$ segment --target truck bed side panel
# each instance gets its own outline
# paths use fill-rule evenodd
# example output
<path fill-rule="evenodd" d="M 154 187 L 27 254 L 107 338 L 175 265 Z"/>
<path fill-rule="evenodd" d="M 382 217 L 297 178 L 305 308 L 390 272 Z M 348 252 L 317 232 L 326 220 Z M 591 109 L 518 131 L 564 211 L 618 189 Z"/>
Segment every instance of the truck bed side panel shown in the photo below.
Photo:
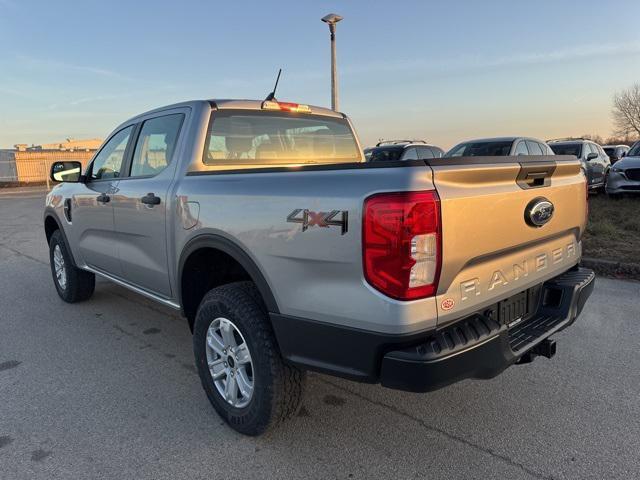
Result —
<path fill-rule="evenodd" d="M 379 192 L 433 189 L 432 171 L 423 164 L 388 168 L 341 168 L 315 171 L 311 169 L 296 169 L 264 173 L 223 173 L 185 176 L 176 194 L 185 201 L 198 203 L 200 215 L 196 227 L 186 230 L 181 227 L 176 228 L 179 236 L 176 240 L 177 258 L 188 240 L 203 233 L 220 235 L 238 244 L 254 261 L 271 287 L 281 314 L 374 331 L 398 334 L 434 328 L 438 320 L 433 297 L 408 303 L 390 299 L 368 285 L 364 279 L 362 265 L 362 209 L 365 198 Z M 306 209 L 315 213 L 336 211 L 348 213 L 348 229 L 343 235 L 340 226 L 321 227 L 313 224 L 303 231 L 303 224 L 286 220 L 294 211 Z M 294 218 L 303 218 L 301 210 Z"/>

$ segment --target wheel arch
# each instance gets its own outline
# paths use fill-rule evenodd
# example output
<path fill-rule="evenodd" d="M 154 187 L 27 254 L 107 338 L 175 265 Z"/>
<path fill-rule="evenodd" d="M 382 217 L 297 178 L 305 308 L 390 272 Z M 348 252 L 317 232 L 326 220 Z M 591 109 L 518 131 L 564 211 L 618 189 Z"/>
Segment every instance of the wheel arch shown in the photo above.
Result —
<path fill-rule="evenodd" d="M 177 297 L 180 303 L 182 313 L 189 319 L 190 326 L 192 326 L 193 307 L 186 304 L 183 283 L 185 279 L 185 268 L 190 260 L 200 252 L 206 251 L 220 252 L 236 262 L 244 271 L 249 279 L 254 282 L 267 308 L 269 313 L 280 313 L 278 306 L 270 286 L 258 265 L 246 252 L 243 248 L 233 241 L 220 235 L 207 233 L 196 236 L 187 242 L 180 255 L 178 267 L 177 287 L 178 293 Z"/>
<path fill-rule="evenodd" d="M 47 244 L 49 244 L 51 237 L 56 230 L 59 230 L 63 238 L 69 254 L 73 263 L 73 266 L 77 266 L 72 247 L 68 240 L 65 232 L 60 221 L 57 216 L 53 209 L 47 208 L 45 211 L 43 222 Z"/>

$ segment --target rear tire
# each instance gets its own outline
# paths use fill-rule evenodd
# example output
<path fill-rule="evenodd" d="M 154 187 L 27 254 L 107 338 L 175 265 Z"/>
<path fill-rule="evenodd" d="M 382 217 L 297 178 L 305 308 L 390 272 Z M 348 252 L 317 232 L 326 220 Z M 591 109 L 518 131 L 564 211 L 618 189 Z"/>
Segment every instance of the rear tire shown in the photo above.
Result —
<path fill-rule="evenodd" d="M 95 289 L 95 274 L 82 270 L 75 266 L 71 257 L 63 236 L 60 230 L 56 230 L 52 235 L 49 241 L 50 259 L 50 263 L 54 284 L 61 299 L 68 303 L 74 303 L 86 300 L 91 297 Z"/>
<path fill-rule="evenodd" d="M 235 430 L 246 435 L 259 435 L 296 414 L 300 407 L 303 395 L 306 376 L 304 371 L 286 363 L 281 356 L 270 322 L 266 308 L 253 282 L 237 282 L 212 289 L 206 294 L 198 309 L 194 325 L 193 343 L 196 366 L 204 389 L 210 402 L 219 415 Z M 228 393 L 237 388 L 234 393 Z"/>

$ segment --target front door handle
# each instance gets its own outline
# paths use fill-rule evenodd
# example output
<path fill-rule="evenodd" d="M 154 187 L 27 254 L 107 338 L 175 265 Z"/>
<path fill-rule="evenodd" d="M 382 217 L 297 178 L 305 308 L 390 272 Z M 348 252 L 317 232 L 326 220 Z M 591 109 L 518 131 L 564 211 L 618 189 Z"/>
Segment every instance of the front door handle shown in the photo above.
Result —
<path fill-rule="evenodd" d="M 97 202 L 102 203 L 104 204 L 109 202 L 110 200 L 110 196 L 105 194 L 101 194 L 96 198 Z"/>
<path fill-rule="evenodd" d="M 140 200 L 143 204 L 150 205 L 157 205 L 161 203 L 161 198 L 154 195 L 156 194 L 152 193 L 148 193 L 148 194 L 140 199 Z"/>

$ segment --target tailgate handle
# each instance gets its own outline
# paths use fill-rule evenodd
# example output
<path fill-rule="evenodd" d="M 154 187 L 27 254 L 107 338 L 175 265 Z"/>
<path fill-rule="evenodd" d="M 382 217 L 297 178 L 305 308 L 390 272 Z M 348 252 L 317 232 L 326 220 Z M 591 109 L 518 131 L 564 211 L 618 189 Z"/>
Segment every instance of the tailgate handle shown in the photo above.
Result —
<path fill-rule="evenodd" d="M 555 162 L 553 163 L 534 163 L 520 164 L 520 170 L 516 182 L 523 189 L 527 189 L 545 187 L 550 185 L 550 178 L 553 174 L 556 168 Z"/>

